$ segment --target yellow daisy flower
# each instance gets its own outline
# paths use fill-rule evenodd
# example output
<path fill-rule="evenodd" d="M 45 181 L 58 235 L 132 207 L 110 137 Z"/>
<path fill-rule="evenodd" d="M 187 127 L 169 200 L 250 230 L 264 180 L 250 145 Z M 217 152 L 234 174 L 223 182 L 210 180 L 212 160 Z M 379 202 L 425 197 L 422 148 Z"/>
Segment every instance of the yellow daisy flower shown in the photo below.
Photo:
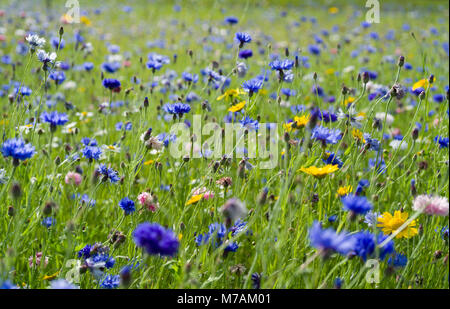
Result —
<path fill-rule="evenodd" d="M 186 202 L 185 206 L 186 206 L 196 203 L 202 199 L 203 198 L 203 194 L 197 194 L 199 195 L 194 195 Z"/>
<path fill-rule="evenodd" d="M 246 101 L 243 101 L 239 103 L 230 107 L 228 110 L 228 111 L 233 112 L 237 112 L 243 109 L 246 104 Z"/>
<path fill-rule="evenodd" d="M 357 129 L 353 129 L 352 132 L 352 136 L 359 141 L 363 143 L 365 143 L 366 142 L 364 138 L 363 132 Z"/>
<path fill-rule="evenodd" d="M 380 227 L 385 235 L 389 235 L 397 231 L 408 219 L 408 212 L 395 211 L 393 216 L 388 212 L 383 213 L 378 219 L 377 227 Z M 405 229 L 396 235 L 396 238 L 409 238 L 414 236 L 418 234 L 418 229 L 414 226 L 416 226 L 416 221 L 412 220 Z"/>
<path fill-rule="evenodd" d="M 417 88 L 421 88 L 421 87 L 425 89 L 427 88 L 429 84 L 429 80 L 427 79 L 422 79 L 418 81 L 413 85 L 412 89 L 413 91 L 417 89 Z M 433 81 L 435 81 L 436 78 L 434 77 Z"/>
<path fill-rule="evenodd" d="M 332 173 L 338 170 L 340 170 L 339 169 L 338 165 L 333 165 L 329 164 L 325 166 L 320 168 L 319 168 L 315 166 L 308 167 L 308 168 L 303 167 L 298 171 L 301 171 L 305 173 L 313 176 L 320 179 L 324 177 L 328 174 Z"/>
<path fill-rule="evenodd" d="M 294 129 L 297 129 L 305 127 L 308 123 L 310 119 L 310 115 L 309 114 L 307 115 L 303 115 L 299 117 L 297 116 L 294 117 L 294 121 L 292 122 L 283 124 L 283 129 L 284 127 L 285 131 L 290 132 Z"/>
<path fill-rule="evenodd" d="M 352 192 L 353 191 L 353 187 L 350 185 L 347 186 L 339 187 L 338 191 L 337 189 L 337 194 L 340 196 L 345 196 Z"/>

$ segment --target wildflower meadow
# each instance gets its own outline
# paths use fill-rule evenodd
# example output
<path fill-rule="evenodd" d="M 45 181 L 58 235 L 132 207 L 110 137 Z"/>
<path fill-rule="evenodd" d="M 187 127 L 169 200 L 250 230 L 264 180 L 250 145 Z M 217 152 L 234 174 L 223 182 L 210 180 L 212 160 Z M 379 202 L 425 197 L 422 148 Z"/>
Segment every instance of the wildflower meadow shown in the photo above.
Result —
<path fill-rule="evenodd" d="M 0 288 L 10 289 L 449 289 L 449 5 L 447 1 L 334 1 L 244 0 L 62 1 L 0 0 Z"/>

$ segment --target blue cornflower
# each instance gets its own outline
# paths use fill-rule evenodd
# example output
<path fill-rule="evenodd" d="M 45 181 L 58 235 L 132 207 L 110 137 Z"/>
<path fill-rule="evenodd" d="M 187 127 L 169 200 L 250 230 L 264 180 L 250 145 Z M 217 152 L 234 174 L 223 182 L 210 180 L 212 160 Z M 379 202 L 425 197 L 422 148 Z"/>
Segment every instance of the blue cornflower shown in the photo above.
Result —
<path fill-rule="evenodd" d="M 255 78 L 247 81 L 245 81 L 242 85 L 242 89 L 243 87 L 244 91 L 248 92 L 250 97 L 255 93 L 257 93 L 263 86 L 263 82 L 258 79 Z"/>
<path fill-rule="evenodd" d="M 238 19 L 237 17 L 233 16 L 229 16 L 227 17 L 226 17 L 224 21 L 230 25 L 237 24 L 239 20 Z"/>
<path fill-rule="evenodd" d="M 89 244 L 87 244 L 87 245 L 78 251 L 78 258 L 82 258 L 86 259 L 90 257 L 91 256 L 90 253 L 93 246 Z"/>
<path fill-rule="evenodd" d="M 60 50 L 64 49 L 65 45 L 65 41 L 62 37 L 60 42 L 58 37 L 52 37 L 50 41 L 50 42 L 54 49 L 58 49 L 58 45 Z"/>
<path fill-rule="evenodd" d="M 91 62 L 85 62 L 83 65 L 84 70 L 88 71 L 88 72 L 92 70 L 94 68 L 94 64 Z"/>
<path fill-rule="evenodd" d="M 435 142 L 439 144 L 439 146 L 441 149 L 444 148 L 448 148 L 449 146 L 449 138 L 444 137 L 437 135 L 434 139 Z"/>
<path fill-rule="evenodd" d="M 119 203 L 120 209 L 121 207 L 124 211 L 126 216 L 134 212 L 135 210 L 135 205 L 134 201 L 133 201 L 127 197 L 124 197 Z"/>
<path fill-rule="evenodd" d="M 85 146 L 84 150 L 83 148 L 82 151 L 83 157 L 84 157 L 90 160 L 98 160 L 100 157 L 102 153 L 102 151 L 100 147 L 94 146 Z"/>
<path fill-rule="evenodd" d="M 102 70 L 107 72 L 108 73 L 114 73 L 118 70 L 119 70 L 121 66 L 120 62 L 104 62 L 106 63 L 102 63 L 101 68 Z"/>
<path fill-rule="evenodd" d="M 378 221 L 379 214 L 375 212 L 370 211 L 365 215 L 364 222 L 369 226 L 367 227 L 372 227 L 376 225 Z"/>
<path fill-rule="evenodd" d="M 148 59 L 147 66 L 150 70 L 151 68 L 153 72 L 162 68 L 164 64 L 168 64 L 170 63 L 170 59 L 166 56 L 160 55 L 156 53 L 151 53 L 149 54 L 148 55 Z"/>
<path fill-rule="evenodd" d="M 47 70 L 47 66 L 50 62 L 51 63 L 53 64 L 56 59 L 57 55 L 53 52 L 49 54 L 43 50 L 39 49 L 36 53 L 38 60 L 44 64 L 44 69 Z"/>
<path fill-rule="evenodd" d="M 356 195 L 360 195 L 362 192 L 363 194 L 364 188 L 368 187 L 370 183 L 369 182 L 368 180 L 364 179 L 363 179 L 359 181 L 355 192 Z"/>
<path fill-rule="evenodd" d="M 104 266 L 108 269 L 112 268 L 113 267 L 115 263 L 115 259 L 107 254 L 105 253 L 99 253 L 101 254 L 96 254 L 90 258 L 89 263 L 94 264 L 94 265 L 100 263 L 104 264 Z"/>
<path fill-rule="evenodd" d="M 184 114 L 189 113 L 191 109 L 190 105 L 188 104 L 178 102 L 176 103 L 163 105 L 165 106 L 163 107 L 166 112 L 170 114 L 177 115 L 181 118 L 183 115 Z"/>
<path fill-rule="evenodd" d="M 108 167 L 104 164 L 100 164 L 98 169 L 97 172 L 98 172 L 104 176 L 103 181 L 109 180 L 111 184 L 112 183 L 117 183 L 120 179 L 119 175 L 118 177 L 118 172 L 113 169 Z"/>
<path fill-rule="evenodd" d="M 52 131 L 56 130 L 57 125 L 64 125 L 69 120 L 67 114 L 63 113 L 58 113 L 57 111 L 53 111 L 49 113 L 45 111 L 41 114 L 40 118 L 42 122 L 46 122 L 50 124 L 50 127 Z"/>
<path fill-rule="evenodd" d="M 314 221 L 313 225 L 309 230 L 309 238 L 312 246 L 321 251 L 324 257 L 333 252 L 337 252 L 343 255 L 347 255 L 351 251 L 354 249 L 355 243 L 355 239 L 345 232 L 337 234 L 335 230 L 331 228 L 323 229 L 320 222 Z"/>
<path fill-rule="evenodd" d="M 116 79 L 105 78 L 102 82 L 102 85 L 106 88 L 112 90 L 113 90 L 120 87 L 121 85 L 120 81 Z"/>
<path fill-rule="evenodd" d="M 404 267 L 407 265 L 408 261 L 406 255 L 395 253 L 393 257 L 391 257 L 388 259 L 388 263 L 390 266 L 397 267 Z"/>
<path fill-rule="evenodd" d="M 355 234 L 353 236 L 355 240 L 355 244 L 354 251 L 356 255 L 361 257 L 364 261 L 366 261 L 368 256 L 371 256 L 375 250 L 376 245 L 375 244 L 375 236 L 371 233 L 367 231 L 362 231 Z"/>
<path fill-rule="evenodd" d="M 376 236 L 371 233 L 367 231 L 362 231 L 352 235 L 355 240 L 354 253 L 359 256 L 366 262 L 366 259 L 374 254 L 376 246 L 378 246 L 389 236 L 386 236 L 381 233 Z M 394 251 L 394 244 L 392 240 L 384 246 L 379 248 L 379 256 L 380 260 L 384 260 L 386 256 L 392 254 Z"/>
<path fill-rule="evenodd" d="M 356 215 L 360 214 L 364 215 L 365 214 L 373 208 L 372 204 L 368 201 L 366 197 L 362 196 L 358 196 L 351 194 L 349 194 L 342 198 L 341 200 L 344 206 L 344 210 L 350 211 L 351 213 Z"/>
<path fill-rule="evenodd" d="M 111 289 L 116 288 L 119 286 L 120 282 L 120 275 L 106 275 L 102 282 L 100 284 L 101 287 L 107 289 Z"/>
<path fill-rule="evenodd" d="M 56 85 L 60 85 L 61 84 L 65 81 L 66 77 L 65 73 L 62 71 L 54 71 L 50 73 L 49 78 L 52 80 L 54 80 Z"/>
<path fill-rule="evenodd" d="M 444 100 L 444 95 L 442 94 L 437 94 L 433 95 L 433 101 L 437 103 L 442 103 Z"/>
<path fill-rule="evenodd" d="M 370 137 L 372 136 L 368 133 L 364 133 L 363 136 L 366 144 L 365 144 L 368 150 L 380 151 L 380 143 L 377 139 Z"/>
<path fill-rule="evenodd" d="M 34 147 L 30 143 L 26 145 L 24 140 L 20 138 L 13 138 L 5 141 L 2 145 L 1 152 L 4 157 L 12 157 L 14 165 L 16 166 L 19 164 L 19 160 L 25 160 L 30 158 L 36 153 Z"/>
<path fill-rule="evenodd" d="M 325 94 L 323 88 L 317 85 L 314 85 L 311 89 L 311 93 L 320 97 L 323 97 Z"/>
<path fill-rule="evenodd" d="M 225 240 L 228 233 L 227 229 L 224 224 L 218 222 L 209 225 L 208 232 L 204 234 L 200 234 L 195 237 L 195 241 L 198 246 L 209 243 L 214 247 L 212 248 L 217 248 L 221 246 Z M 238 248 L 238 244 L 235 242 L 231 242 L 227 244 L 224 250 L 232 252 L 236 252 Z M 234 236 L 238 233 L 244 230 L 242 226 L 239 222 L 238 225 L 233 227 L 235 229 L 231 230 L 232 236 Z"/>
<path fill-rule="evenodd" d="M 325 164 L 336 165 L 340 168 L 343 166 L 343 163 L 338 156 L 334 153 L 326 152 L 324 156 L 327 159 L 322 158 L 322 160 Z"/>
<path fill-rule="evenodd" d="M 321 141 L 323 145 L 330 144 L 336 144 L 341 138 L 341 131 L 338 129 L 328 129 L 327 127 L 319 126 L 318 126 L 313 129 L 312 134 L 312 139 L 314 139 L 318 141 Z"/>
<path fill-rule="evenodd" d="M 256 132 L 259 128 L 259 123 L 258 121 L 251 118 L 247 116 L 245 116 L 239 121 L 242 126 L 250 130 L 255 130 Z"/>
<path fill-rule="evenodd" d="M 169 256 L 173 256 L 178 252 L 179 242 L 176 236 L 171 230 L 167 229 L 156 223 L 150 223 L 146 222 L 141 224 L 135 229 L 133 233 L 133 237 L 134 241 L 138 247 L 144 248 L 147 253 L 153 255 Z"/>
<path fill-rule="evenodd" d="M 252 39 L 250 35 L 247 33 L 241 32 L 237 32 L 235 35 L 235 40 L 238 44 L 239 42 L 239 48 L 241 48 L 243 47 L 245 43 L 250 43 Z"/>
<path fill-rule="evenodd" d="M 55 219 L 51 217 L 47 217 L 42 220 L 41 224 L 47 228 L 49 228 L 54 225 L 56 224 L 56 219 Z"/>
<path fill-rule="evenodd" d="M 183 72 L 182 75 L 183 78 L 186 82 L 191 83 L 197 83 L 199 78 L 198 74 L 192 74 L 188 72 Z"/>
<path fill-rule="evenodd" d="M 316 55 L 320 55 L 321 51 L 319 47 L 320 46 L 314 45 L 309 45 L 308 48 L 308 50 L 311 54 Z"/>
<path fill-rule="evenodd" d="M 294 65 L 294 61 L 289 59 L 279 60 L 278 59 L 269 63 L 271 70 L 275 70 L 280 71 L 288 70 L 292 69 Z"/>
<path fill-rule="evenodd" d="M 239 58 L 243 59 L 247 59 L 253 56 L 253 51 L 249 49 L 245 49 L 247 50 L 241 50 L 238 55 L 239 57 Z"/>
<path fill-rule="evenodd" d="M 318 108 L 313 108 L 311 112 L 311 115 L 316 117 L 326 123 L 332 122 L 336 122 L 338 118 L 337 115 L 331 112 L 325 110 L 321 110 Z"/>
<path fill-rule="evenodd" d="M 384 260 L 386 256 L 390 255 L 390 254 L 394 253 L 394 242 L 391 240 L 384 245 L 384 246 L 379 248 L 379 256 L 380 260 Z M 383 235 L 383 233 L 379 233 L 377 237 L 377 244 L 378 246 L 384 242 L 389 236 L 390 235 Z"/>
<path fill-rule="evenodd" d="M 122 128 L 126 131 L 130 131 L 132 128 L 132 123 L 130 122 L 125 123 L 125 124 L 124 126 L 123 122 L 119 122 L 115 124 L 116 131 L 121 131 L 122 129 Z"/>

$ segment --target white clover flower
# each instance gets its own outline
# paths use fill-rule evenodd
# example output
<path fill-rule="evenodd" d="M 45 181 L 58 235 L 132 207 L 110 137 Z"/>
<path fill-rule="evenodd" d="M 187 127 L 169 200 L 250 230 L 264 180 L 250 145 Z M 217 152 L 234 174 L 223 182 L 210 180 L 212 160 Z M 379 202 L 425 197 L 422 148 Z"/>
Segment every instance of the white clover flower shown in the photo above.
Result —
<path fill-rule="evenodd" d="M 35 34 L 36 35 L 29 35 L 26 37 L 26 41 L 30 44 L 32 50 L 34 50 L 37 48 L 41 48 L 45 45 L 46 41 L 44 38 L 40 38 L 39 36 Z"/>

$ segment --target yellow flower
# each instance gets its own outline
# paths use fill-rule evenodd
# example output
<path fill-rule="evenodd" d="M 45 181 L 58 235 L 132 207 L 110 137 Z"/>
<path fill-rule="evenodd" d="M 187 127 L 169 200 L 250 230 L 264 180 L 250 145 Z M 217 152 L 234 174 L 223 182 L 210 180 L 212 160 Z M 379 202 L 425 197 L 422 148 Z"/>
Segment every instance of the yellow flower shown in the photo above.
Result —
<path fill-rule="evenodd" d="M 380 227 L 385 235 L 389 235 L 395 232 L 406 222 L 408 218 L 408 212 L 395 211 L 393 216 L 388 212 L 383 213 L 378 219 L 377 227 Z M 412 220 L 407 227 L 402 230 L 401 232 L 396 235 L 396 238 L 409 238 L 414 236 L 418 234 L 418 229 L 414 227 L 416 226 L 416 221 Z"/>
<path fill-rule="evenodd" d="M 182 233 L 179 233 L 178 238 L 180 241 L 182 239 L 183 235 Z"/>
<path fill-rule="evenodd" d="M 224 92 L 224 94 L 223 94 L 216 99 L 219 100 L 225 99 L 225 101 L 230 101 L 235 98 L 239 98 L 240 93 L 241 94 L 242 94 L 246 93 L 238 88 L 234 89 L 229 89 Z"/>
<path fill-rule="evenodd" d="M 80 22 L 88 26 L 92 25 L 91 24 L 91 23 L 90 19 L 85 16 L 81 16 L 80 18 Z"/>
<path fill-rule="evenodd" d="M 150 164 L 154 163 L 154 160 L 150 159 L 150 160 L 144 162 L 144 165 L 150 165 Z"/>
<path fill-rule="evenodd" d="M 290 132 L 294 129 L 302 128 L 306 126 L 308 123 L 310 119 L 310 115 L 304 115 L 299 117 L 297 116 L 294 117 L 294 121 L 292 122 L 283 124 L 283 129 L 284 127 L 285 131 Z"/>
<path fill-rule="evenodd" d="M 246 104 L 246 101 L 243 101 L 239 103 L 230 107 L 228 110 L 228 111 L 233 112 L 237 112 L 243 109 L 243 108 Z"/>
<path fill-rule="evenodd" d="M 421 87 L 425 89 L 429 86 L 429 80 L 427 79 L 422 79 L 418 81 L 413 85 L 412 89 L 413 91 L 417 89 L 417 88 L 421 88 Z M 433 81 L 433 83 L 436 79 L 434 76 Z"/>
<path fill-rule="evenodd" d="M 186 206 L 196 203 L 202 199 L 203 198 L 203 194 L 197 194 L 199 195 L 194 195 L 186 202 L 185 206 Z"/>
<path fill-rule="evenodd" d="M 57 272 L 51 275 L 45 275 L 43 278 L 43 280 L 53 280 L 59 273 L 59 271 L 57 271 Z"/>
<path fill-rule="evenodd" d="M 359 141 L 363 143 L 365 143 L 365 141 L 364 137 L 363 132 L 357 129 L 353 129 L 352 132 L 352 136 Z"/>
<path fill-rule="evenodd" d="M 339 11 L 340 10 L 336 7 L 330 7 L 328 10 L 329 14 L 337 14 Z"/>
<path fill-rule="evenodd" d="M 337 189 L 337 194 L 340 196 L 345 196 L 352 192 L 353 191 L 353 187 L 350 185 L 347 186 L 339 187 L 338 191 Z"/>
<path fill-rule="evenodd" d="M 265 89 L 260 89 L 258 93 L 260 96 L 263 96 L 268 94 L 268 91 Z"/>
<path fill-rule="evenodd" d="M 347 105 L 354 102 L 355 100 L 355 98 L 353 97 L 349 97 L 345 99 L 346 100 L 342 102 L 342 105 L 346 106 Z"/>
<path fill-rule="evenodd" d="M 330 68 L 326 70 L 325 73 L 325 74 L 329 75 L 333 75 L 335 73 L 335 69 L 331 68 Z"/>
<path fill-rule="evenodd" d="M 325 166 L 320 168 L 313 166 L 307 168 L 303 167 L 299 170 L 301 171 L 308 174 L 320 179 L 324 177 L 328 174 L 332 173 L 338 170 L 340 170 L 339 169 L 338 165 L 333 165 L 329 164 Z"/>

